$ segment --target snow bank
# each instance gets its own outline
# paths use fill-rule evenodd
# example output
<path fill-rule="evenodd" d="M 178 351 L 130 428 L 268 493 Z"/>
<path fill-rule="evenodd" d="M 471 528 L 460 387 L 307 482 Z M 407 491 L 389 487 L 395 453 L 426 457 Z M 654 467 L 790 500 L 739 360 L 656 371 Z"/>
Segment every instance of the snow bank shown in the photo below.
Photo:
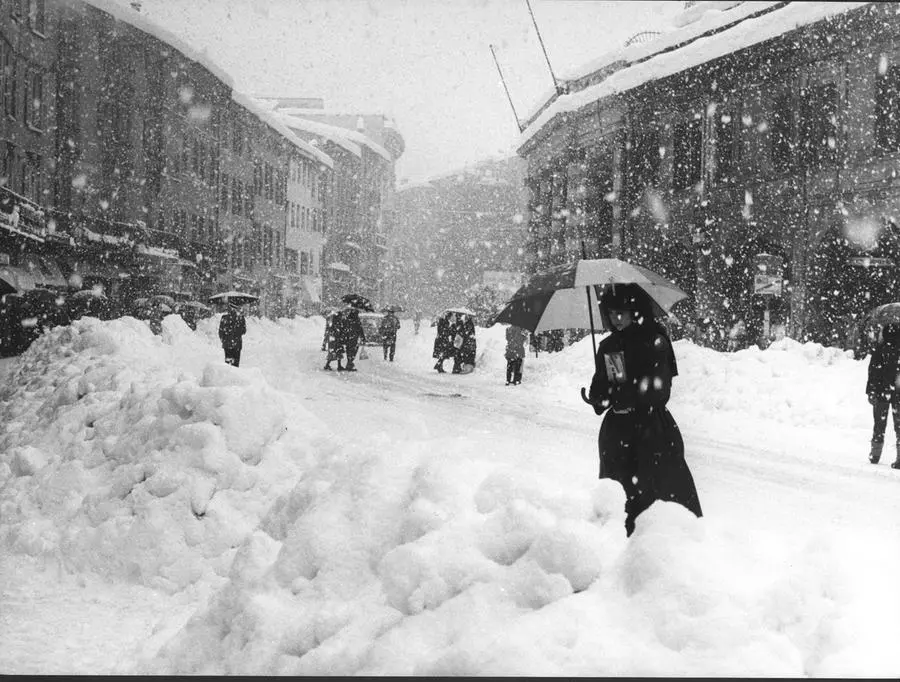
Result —
<path fill-rule="evenodd" d="M 200 335 L 192 333 L 178 316 L 166 317 L 161 337 L 155 337 L 144 323 L 128 317 L 104 324 L 90 317 L 41 336 L 22 358 L 15 374 L 0 393 L 0 420 L 6 426 L 0 434 L 0 537 L 6 550 L 54 559 L 72 571 L 91 571 L 114 579 L 129 579 L 161 589 L 177 591 L 211 573 L 225 574 L 236 549 L 310 454 L 313 440 L 325 434 L 320 422 L 301 407 L 290 404 L 255 371 L 231 368 L 221 360 L 221 351 Z"/>

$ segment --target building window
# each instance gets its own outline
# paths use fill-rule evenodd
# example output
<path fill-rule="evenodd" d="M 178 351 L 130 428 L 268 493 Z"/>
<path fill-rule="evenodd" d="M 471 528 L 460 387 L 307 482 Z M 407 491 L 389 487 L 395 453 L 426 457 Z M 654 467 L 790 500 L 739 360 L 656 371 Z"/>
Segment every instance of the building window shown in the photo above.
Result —
<path fill-rule="evenodd" d="M 794 111 L 790 94 L 782 94 L 774 99 L 771 118 L 769 125 L 771 161 L 776 171 L 783 172 L 790 170 L 793 164 L 795 147 L 793 131 L 794 123 Z"/>
<path fill-rule="evenodd" d="M 29 15 L 29 24 L 31 29 L 38 33 L 43 34 L 45 29 L 45 0 L 30 0 Z"/>
<path fill-rule="evenodd" d="M 718 183 L 725 183 L 734 182 L 737 169 L 737 142 L 738 138 L 736 125 L 739 118 L 736 108 L 718 108 L 714 116 L 715 142 L 715 178 Z"/>
<path fill-rule="evenodd" d="M 3 69 L 4 77 L 4 90 L 3 94 L 4 100 L 4 110 L 7 116 L 15 119 L 17 115 L 17 62 L 10 48 L 7 55 L 7 59 Z"/>
<path fill-rule="evenodd" d="M 877 147 L 885 151 L 900 151 L 900 66 L 891 66 L 881 75 L 877 78 L 876 87 L 875 112 L 876 116 L 875 125 L 875 138 Z"/>
<path fill-rule="evenodd" d="M 673 153 L 673 188 L 678 189 L 685 189 L 697 185 L 701 179 L 702 157 L 702 120 L 698 115 L 689 120 L 677 123 L 674 128 Z"/>
<path fill-rule="evenodd" d="M 799 128 L 799 140 L 801 157 L 805 165 L 812 167 L 833 163 L 836 157 L 837 133 L 837 107 L 838 99 L 837 86 L 833 83 L 809 84 L 801 90 L 801 116 Z"/>
<path fill-rule="evenodd" d="M 309 254 L 304 251 L 300 251 L 300 275 L 309 275 Z"/>
<path fill-rule="evenodd" d="M 25 123 L 33 128 L 40 130 L 43 128 L 43 74 L 36 70 L 30 70 L 26 83 L 24 113 Z"/>
<path fill-rule="evenodd" d="M 657 185 L 659 180 L 660 154 L 659 135 L 655 129 L 641 132 L 635 131 L 631 135 L 630 146 L 627 150 L 627 185 L 631 201 L 635 200 L 647 185 Z"/>

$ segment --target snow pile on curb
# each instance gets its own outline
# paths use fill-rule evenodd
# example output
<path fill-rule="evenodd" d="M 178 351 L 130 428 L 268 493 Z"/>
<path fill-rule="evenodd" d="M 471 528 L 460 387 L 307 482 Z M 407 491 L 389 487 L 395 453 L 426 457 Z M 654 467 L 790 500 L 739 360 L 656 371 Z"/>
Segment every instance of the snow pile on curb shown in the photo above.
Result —
<path fill-rule="evenodd" d="M 581 491 L 552 489 L 541 477 L 485 461 L 456 460 L 454 449 L 466 446 L 447 438 L 386 456 L 360 450 L 320 460 L 298 485 L 276 504 L 238 551 L 225 586 L 153 658 L 136 666 L 140 674 L 354 675 L 650 675 L 796 676 L 842 670 L 830 657 L 848 656 L 854 638 L 841 634 L 856 626 L 845 566 L 833 545 L 767 547 L 764 552 L 741 533 L 707 520 L 702 523 L 677 504 L 657 503 L 639 519 L 637 533 L 627 542 L 622 531 L 622 488 L 606 480 Z"/>
<path fill-rule="evenodd" d="M 71 571 L 92 571 L 111 578 L 130 579 L 167 591 L 179 590 L 212 572 L 226 573 L 235 550 L 310 456 L 310 442 L 325 431 L 317 419 L 270 387 L 257 371 L 230 368 L 221 359 L 220 350 L 191 332 L 177 316 L 168 316 L 161 336 L 155 337 L 144 323 L 129 317 L 105 323 L 89 318 L 43 335 L 21 359 L 15 378 L 0 394 L 0 420 L 6 425 L 0 437 L 0 542 L 9 551 L 54 559 Z"/>

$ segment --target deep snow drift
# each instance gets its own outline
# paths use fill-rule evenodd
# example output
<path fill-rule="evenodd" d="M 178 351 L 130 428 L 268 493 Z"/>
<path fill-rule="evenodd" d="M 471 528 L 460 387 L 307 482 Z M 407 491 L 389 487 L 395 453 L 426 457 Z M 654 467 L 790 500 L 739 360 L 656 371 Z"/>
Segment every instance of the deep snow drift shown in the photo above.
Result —
<path fill-rule="evenodd" d="M 900 473 L 865 462 L 870 417 L 864 391 L 866 363 L 833 349 L 786 340 L 768 349 L 724 354 L 676 342 L 679 370 L 670 407 L 681 425 L 706 516 L 699 520 L 676 504 L 658 503 L 640 517 L 634 537 L 624 538 L 621 489 L 595 477 L 598 420 L 576 394 L 590 379 L 591 343 L 587 339 L 560 353 L 526 358 L 523 386 L 503 387 L 503 328 L 478 329 L 479 367 L 472 376 L 438 376 L 431 368 L 432 328 L 415 335 L 404 319 L 395 363 L 386 363 L 375 348 L 355 376 L 321 372 L 322 318 L 273 321 L 249 319 L 242 368 L 224 365 L 211 319 L 194 332 L 170 315 L 159 338 L 138 320 L 81 321 L 43 336 L 24 356 L 7 362 L 0 397 L 0 545 L 0 672 L 197 673 L 220 674 L 897 676 L 900 590 L 891 576 L 900 556 L 896 518 Z"/>

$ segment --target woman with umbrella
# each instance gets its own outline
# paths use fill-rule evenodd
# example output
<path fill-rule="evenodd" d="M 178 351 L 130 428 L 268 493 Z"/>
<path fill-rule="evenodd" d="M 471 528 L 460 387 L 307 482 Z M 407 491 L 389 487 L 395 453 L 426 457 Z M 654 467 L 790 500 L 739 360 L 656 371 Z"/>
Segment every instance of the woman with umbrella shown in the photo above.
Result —
<path fill-rule="evenodd" d="M 872 320 L 882 326 L 880 338 L 871 356 L 867 376 L 866 394 L 873 410 L 873 432 L 870 447 L 869 461 L 874 464 L 879 463 L 883 449 L 888 413 L 893 411 L 893 422 L 895 435 L 900 440 L 900 391 L 897 387 L 900 376 L 900 303 L 890 303 L 878 307 L 873 311 Z M 895 469 L 900 469 L 900 441 L 898 439 L 896 460 L 890 466 Z"/>
<path fill-rule="evenodd" d="M 634 530 L 636 517 L 657 500 L 678 502 L 700 517 L 702 512 L 692 476 L 684 457 L 684 444 L 678 427 L 666 406 L 669 399 L 672 379 L 678 371 L 671 343 L 663 327 L 654 320 L 652 299 L 636 284 L 617 284 L 606 289 L 600 299 L 600 314 L 611 334 L 598 345 L 595 372 L 590 388 L 589 400 L 598 416 L 606 412 L 599 433 L 600 477 L 618 480 L 625 490 L 626 533 L 630 536 Z"/>

